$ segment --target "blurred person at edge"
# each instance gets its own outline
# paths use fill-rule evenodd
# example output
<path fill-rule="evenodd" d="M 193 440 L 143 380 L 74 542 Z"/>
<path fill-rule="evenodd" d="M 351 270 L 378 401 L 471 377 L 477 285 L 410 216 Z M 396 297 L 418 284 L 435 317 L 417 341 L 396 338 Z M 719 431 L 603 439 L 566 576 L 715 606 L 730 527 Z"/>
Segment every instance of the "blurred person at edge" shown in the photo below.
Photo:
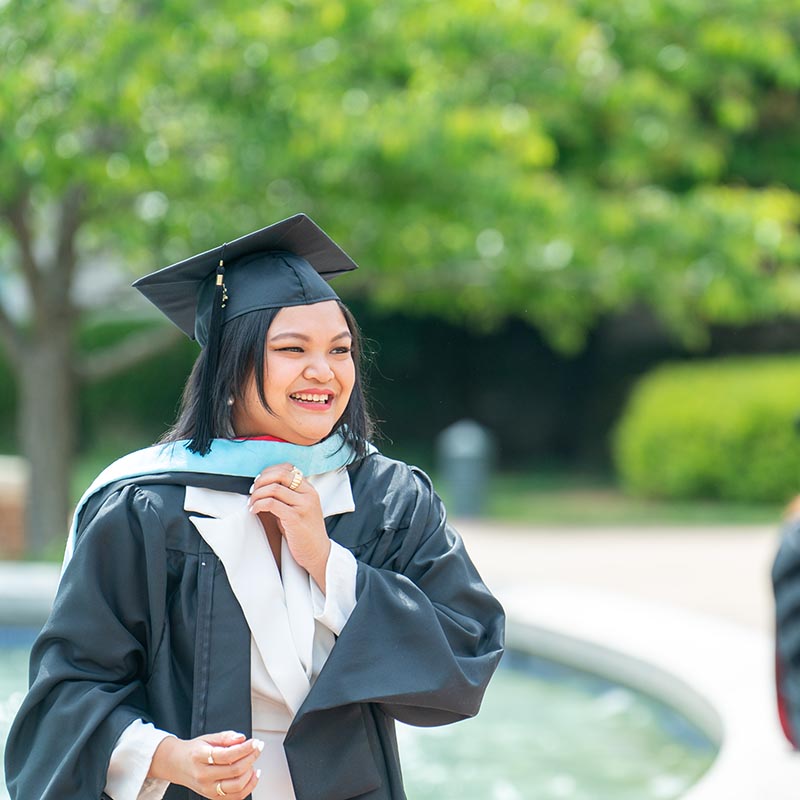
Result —
<path fill-rule="evenodd" d="M 54 609 L 31 651 L 31 687 L 9 734 L 5 771 L 12 800 L 134 800 L 206 798 L 273 800 L 405 799 L 394 722 L 426 726 L 447 724 L 476 714 L 503 649 L 504 613 L 474 568 L 427 476 L 420 469 L 385 457 L 368 441 L 372 430 L 360 376 L 361 345 L 356 322 L 325 279 L 357 267 L 307 216 L 300 214 L 138 280 L 135 286 L 202 347 L 186 388 L 178 421 L 157 446 L 126 456 L 101 473 L 78 506 Z"/>
<path fill-rule="evenodd" d="M 775 620 L 776 624 L 775 649 L 775 675 L 779 718 L 784 734 L 795 749 L 800 749 L 800 494 L 790 502 L 785 511 L 780 543 L 772 568 L 772 581 L 775 600 Z"/>

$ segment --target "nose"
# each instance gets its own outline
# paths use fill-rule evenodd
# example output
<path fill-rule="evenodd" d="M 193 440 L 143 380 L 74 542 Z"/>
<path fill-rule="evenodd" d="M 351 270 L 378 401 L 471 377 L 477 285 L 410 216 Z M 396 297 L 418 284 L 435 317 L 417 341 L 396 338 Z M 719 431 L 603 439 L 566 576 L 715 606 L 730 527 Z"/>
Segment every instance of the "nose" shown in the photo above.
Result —
<path fill-rule="evenodd" d="M 325 383 L 329 381 L 334 377 L 334 373 L 324 354 L 320 354 L 315 356 L 311 356 L 303 372 L 304 377 L 309 380 L 314 380 L 321 383 Z"/>

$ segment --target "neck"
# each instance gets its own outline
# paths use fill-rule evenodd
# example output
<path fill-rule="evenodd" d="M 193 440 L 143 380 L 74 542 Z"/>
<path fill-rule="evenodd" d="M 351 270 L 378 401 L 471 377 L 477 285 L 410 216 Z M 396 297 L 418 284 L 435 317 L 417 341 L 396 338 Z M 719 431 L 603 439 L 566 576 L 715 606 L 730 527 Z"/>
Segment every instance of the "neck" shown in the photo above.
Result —
<path fill-rule="evenodd" d="M 284 439 L 267 434 L 261 435 L 251 435 L 235 437 L 237 441 L 273 441 L 278 442 L 291 443 Z"/>

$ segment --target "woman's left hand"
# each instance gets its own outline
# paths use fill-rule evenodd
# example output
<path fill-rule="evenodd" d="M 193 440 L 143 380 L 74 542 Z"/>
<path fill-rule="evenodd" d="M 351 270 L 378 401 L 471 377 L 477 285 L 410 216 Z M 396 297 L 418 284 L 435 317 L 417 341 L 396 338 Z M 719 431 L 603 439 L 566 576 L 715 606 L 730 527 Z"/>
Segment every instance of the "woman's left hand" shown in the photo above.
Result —
<path fill-rule="evenodd" d="M 311 574 L 321 589 L 325 591 L 325 569 L 331 545 L 327 534 L 318 493 L 308 481 L 303 479 L 295 490 L 289 488 L 295 475 L 293 465 L 286 463 L 267 468 L 254 480 L 249 506 L 251 513 L 268 513 L 273 515 L 295 561 Z"/>

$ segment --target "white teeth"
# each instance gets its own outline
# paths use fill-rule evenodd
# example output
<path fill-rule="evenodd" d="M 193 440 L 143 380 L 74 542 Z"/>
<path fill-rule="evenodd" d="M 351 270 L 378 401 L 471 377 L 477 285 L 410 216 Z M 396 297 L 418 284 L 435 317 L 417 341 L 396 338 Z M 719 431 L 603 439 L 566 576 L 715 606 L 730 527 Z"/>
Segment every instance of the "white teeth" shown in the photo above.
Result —
<path fill-rule="evenodd" d="M 328 395 L 304 394 L 294 394 L 290 396 L 294 399 L 298 399 L 307 402 L 313 402 L 326 403 L 328 399 Z"/>

